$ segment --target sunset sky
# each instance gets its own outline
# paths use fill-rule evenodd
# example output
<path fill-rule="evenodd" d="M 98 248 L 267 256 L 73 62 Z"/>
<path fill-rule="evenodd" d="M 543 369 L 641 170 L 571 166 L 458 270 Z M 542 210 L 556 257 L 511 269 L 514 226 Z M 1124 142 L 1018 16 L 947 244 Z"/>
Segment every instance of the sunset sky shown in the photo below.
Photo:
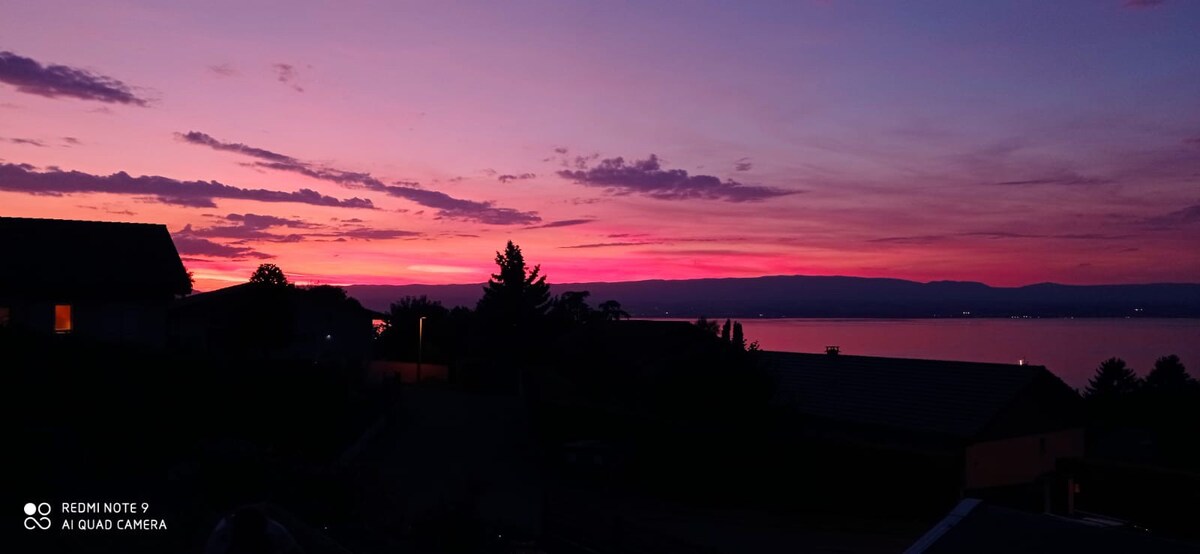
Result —
<path fill-rule="evenodd" d="M 1117 0 L 978 2 L 478 2 L 59 2 L 0 2 L 0 215 L 165 223 L 202 291 L 245 279 L 258 263 L 276 263 L 297 281 L 329 283 L 468 283 L 486 280 L 496 250 L 511 238 L 556 282 L 805 274 L 972 280 L 994 284 L 1198 281 L 1200 261 L 1200 1 Z"/>

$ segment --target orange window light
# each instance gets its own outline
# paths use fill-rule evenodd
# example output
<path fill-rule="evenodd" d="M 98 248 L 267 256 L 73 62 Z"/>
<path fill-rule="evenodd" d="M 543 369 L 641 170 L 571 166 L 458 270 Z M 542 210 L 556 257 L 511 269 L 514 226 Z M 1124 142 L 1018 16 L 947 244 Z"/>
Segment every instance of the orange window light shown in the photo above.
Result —
<path fill-rule="evenodd" d="M 55 331 L 62 333 L 70 332 L 72 329 L 72 322 L 71 305 L 55 305 Z"/>

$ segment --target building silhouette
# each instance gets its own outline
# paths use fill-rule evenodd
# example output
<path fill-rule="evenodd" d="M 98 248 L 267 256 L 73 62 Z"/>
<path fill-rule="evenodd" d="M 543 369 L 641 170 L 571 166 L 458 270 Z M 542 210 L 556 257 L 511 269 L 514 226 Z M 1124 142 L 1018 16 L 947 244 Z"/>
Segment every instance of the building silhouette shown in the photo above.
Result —
<path fill-rule="evenodd" d="M 158 347 L 164 343 L 167 305 L 176 297 L 191 292 L 191 282 L 165 225 L 0 217 L 0 324 L 40 334 L 59 334 L 106 342 L 139 343 Z"/>

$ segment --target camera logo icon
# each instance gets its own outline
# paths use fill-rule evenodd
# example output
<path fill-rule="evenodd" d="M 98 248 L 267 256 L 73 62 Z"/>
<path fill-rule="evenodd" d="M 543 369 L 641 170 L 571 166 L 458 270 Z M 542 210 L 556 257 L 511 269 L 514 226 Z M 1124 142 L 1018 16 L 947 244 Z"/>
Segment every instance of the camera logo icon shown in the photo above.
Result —
<path fill-rule="evenodd" d="M 47 517 L 51 510 L 51 506 L 47 503 L 44 502 L 40 503 L 29 503 L 25 504 L 24 511 L 27 516 L 24 521 L 24 525 L 27 530 L 46 530 L 50 528 L 51 524 L 51 519 Z"/>

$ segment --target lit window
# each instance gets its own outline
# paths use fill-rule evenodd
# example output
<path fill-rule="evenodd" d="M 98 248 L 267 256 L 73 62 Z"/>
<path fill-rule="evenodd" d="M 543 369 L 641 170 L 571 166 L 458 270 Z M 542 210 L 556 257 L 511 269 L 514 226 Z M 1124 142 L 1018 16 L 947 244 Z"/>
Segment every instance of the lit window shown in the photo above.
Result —
<path fill-rule="evenodd" d="M 72 322 L 71 305 L 55 305 L 55 331 L 61 333 L 66 333 L 72 331 Z"/>

